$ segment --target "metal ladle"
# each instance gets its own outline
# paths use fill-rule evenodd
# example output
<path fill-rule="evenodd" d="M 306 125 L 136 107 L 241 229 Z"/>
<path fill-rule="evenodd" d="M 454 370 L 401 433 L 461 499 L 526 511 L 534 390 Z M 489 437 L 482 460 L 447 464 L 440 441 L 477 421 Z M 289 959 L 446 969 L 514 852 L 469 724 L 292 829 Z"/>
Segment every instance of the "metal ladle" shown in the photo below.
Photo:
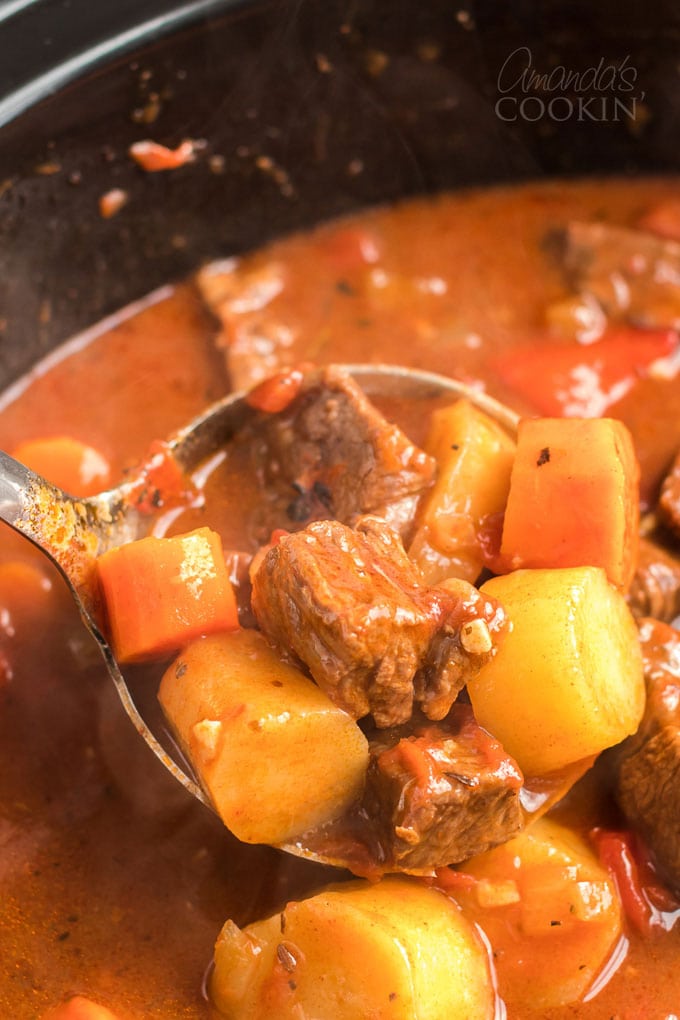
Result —
<path fill-rule="evenodd" d="M 57 566 L 68 584 L 86 626 L 97 643 L 121 701 L 134 726 L 165 767 L 199 801 L 214 810 L 211 801 L 177 751 L 174 758 L 161 743 L 139 711 L 102 628 L 92 579 L 97 555 L 150 533 L 155 517 L 137 512 L 129 498 L 140 483 L 140 475 L 128 477 L 122 484 L 95 496 L 79 499 L 71 496 L 0 450 L 0 518 L 31 541 Z M 517 426 L 517 414 L 484 393 L 459 381 L 433 373 L 393 365 L 340 365 L 359 383 L 368 396 L 417 399 L 443 397 L 467 398 L 513 434 Z M 182 471 L 188 476 L 226 444 L 253 413 L 244 393 L 235 393 L 216 403 L 169 439 L 168 450 Z M 299 855 L 300 847 L 283 847 Z"/>

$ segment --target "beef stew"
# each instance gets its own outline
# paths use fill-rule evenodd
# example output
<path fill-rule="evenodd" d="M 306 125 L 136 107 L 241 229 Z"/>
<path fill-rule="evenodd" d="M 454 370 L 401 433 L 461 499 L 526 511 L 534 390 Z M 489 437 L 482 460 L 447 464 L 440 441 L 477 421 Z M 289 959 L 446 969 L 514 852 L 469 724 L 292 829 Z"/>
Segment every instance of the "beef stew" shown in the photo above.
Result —
<path fill-rule="evenodd" d="M 556 183 L 414 201 L 300 234 L 222 267 L 231 294 L 251 291 L 253 279 L 277 277 L 277 287 L 259 289 L 260 302 L 210 302 L 215 321 L 206 309 L 205 275 L 157 296 L 109 328 L 72 346 L 4 399 L 0 421 L 3 445 L 11 451 L 28 438 L 67 434 L 96 448 L 117 478 L 148 446 L 232 386 L 231 344 L 239 352 L 238 382 L 257 382 L 272 369 L 303 362 L 394 361 L 441 370 L 486 388 L 525 414 L 605 412 L 630 426 L 642 471 L 642 509 L 665 554 L 674 563 L 674 540 L 656 515 L 658 493 L 680 445 L 675 323 L 613 317 L 604 305 L 601 334 L 582 343 L 581 322 L 601 295 L 574 275 L 561 247 L 549 240 L 577 223 L 603 223 L 650 240 L 645 218 L 677 194 L 675 182 Z M 200 981 L 225 918 L 242 927 L 338 878 L 334 872 L 238 842 L 155 767 L 115 704 L 59 581 L 14 536 L 2 534 L 2 779 L 7 828 L 1 921 L 12 961 L 0 990 L 3 1011 L 20 1019 L 40 1016 L 60 999 L 77 992 L 107 1005 L 120 1018 L 210 1015 Z M 561 1006 L 548 996 L 542 1005 L 498 968 L 510 1019 L 673 1015 L 679 1001 L 677 912 L 667 855 L 656 862 L 652 828 L 644 826 L 645 854 L 631 835 L 616 845 L 636 863 L 633 877 L 613 868 L 622 910 L 606 931 L 617 939 L 599 950 L 603 965 Z M 549 821 L 586 840 L 595 831 L 617 834 L 635 824 L 629 796 L 631 762 L 640 749 L 631 746 L 628 758 L 604 754 L 562 800 L 537 788 L 526 795 L 551 802 Z M 243 472 L 248 451 L 237 452 L 231 463 L 214 465 L 204 483 L 206 505 L 227 549 L 254 555 L 269 528 L 257 515 L 258 489 Z M 552 918 L 506 916 L 528 935 L 522 974 L 550 970 L 547 942 L 529 938 Z M 393 803 L 400 771 L 384 749 L 375 755 L 375 798 Z M 494 874 L 494 881 L 481 886 L 488 911 L 517 911 L 511 880 Z M 424 444 L 427 425 L 420 410 L 404 405 L 389 409 L 414 444 Z M 456 883 L 465 882 L 465 864 L 445 879 L 452 898 L 475 900 L 474 916 L 483 929 L 478 881 L 457 892 Z M 510 816 L 501 838 L 515 836 L 516 798 L 507 786 L 492 793 Z M 247 337 L 266 339 L 267 366 L 241 358 Z M 647 925 L 634 924 L 625 909 L 633 893 L 642 899 Z M 181 530 L 204 525 L 206 515 L 198 506 L 181 514 Z M 552 937 L 579 942 L 560 914 Z M 547 837 L 569 858 L 563 835 Z M 584 900 L 576 905 L 585 918 L 595 907 Z M 614 799 L 618 783 L 626 821 Z M 603 898 L 615 888 L 603 878 Z M 315 497 L 326 500 L 325 481 Z"/>

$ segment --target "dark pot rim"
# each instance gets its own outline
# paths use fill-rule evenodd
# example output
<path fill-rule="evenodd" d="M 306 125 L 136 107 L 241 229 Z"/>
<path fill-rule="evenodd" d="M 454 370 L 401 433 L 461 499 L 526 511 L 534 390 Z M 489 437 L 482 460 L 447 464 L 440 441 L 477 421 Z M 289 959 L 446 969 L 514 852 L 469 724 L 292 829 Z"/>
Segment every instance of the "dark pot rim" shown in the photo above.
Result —
<path fill-rule="evenodd" d="M 148 43 L 159 39 L 187 25 L 240 6 L 245 0 L 121 0 L 103 3 L 91 0 L 1 0 L 0 5 L 0 29 L 3 59 L 0 63 L 0 127 L 17 118 L 28 109 L 83 75 Z"/>

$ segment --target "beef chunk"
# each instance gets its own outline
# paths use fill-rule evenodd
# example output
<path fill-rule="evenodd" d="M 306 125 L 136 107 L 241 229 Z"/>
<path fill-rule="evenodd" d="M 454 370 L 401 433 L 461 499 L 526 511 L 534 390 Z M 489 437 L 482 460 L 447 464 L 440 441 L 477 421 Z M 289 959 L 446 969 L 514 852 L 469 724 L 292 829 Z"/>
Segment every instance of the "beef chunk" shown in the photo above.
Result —
<path fill-rule="evenodd" d="M 457 703 L 444 721 L 438 724 L 426 723 L 407 735 L 390 730 L 370 742 L 370 758 L 364 802 L 367 814 L 376 821 L 387 867 L 402 870 L 425 870 L 460 862 L 510 839 L 521 830 L 523 822 L 519 794 L 523 778 L 517 765 L 494 739 L 476 723 L 470 705 Z"/>
<path fill-rule="evenodd" d="M 292 337 L 289 327 L 272 311 L 271 306 L 285 285 L 285 270 L 280 263 L 273 261 L 250 268 L 245 267 L 235 259 L 226 259 L 209 264 L 199 271 L 196 280 L 202 298 L 221 326 L 216 339 L 217 348 L 224 352 L 232 387 L 237 390 L 246 390 L 278 370 L 289 354 Z"/>
<path fill-rule="evenodd" d="M 482 594 L 470 583 L 461 579 L 449 579 L 430 589 L 425 589 L 425 599 L 435 603 L 438 623 L 421 666 L 414 678 L 415 700 L 428 719 L 437 720 L 444 718 L 462 688 L 477 674 L 483 663 L 496 653 L 495 641 L 504 633 L 506 622 L 503 612 L 496 601 Z"/>
<path fill-rule="evenodd" d="M 400 724 L 410 718 L 415 698 L 430 718 L 443 718 L 465 683 L 495 651 L 494 643 L 506 625 L 500 606 L 462 580 L 449 588 L 428 588 L 420 583 L 417 570 L 408 558 L 398 535 L 380 518 L 363 517 L 354 530 L 336 521 L 315 522 L 300 532 L 285 536 L 266 553 L 253 578 L 253 608 L 260 627 L 279 648 L 290 651 L 307 666 L 316 681 L 336 703 L 358 719 L 371 713 L 378 727 Z"/>
<path fill-rule="evenodd" d="M 651 233 L 603 223 L 575 222 L 567 226 L 564 263 L 573 284 L 581 293 L 593 297 L 611 320 L 623 320 L 633 325 L 648 328 L 677 328 L 680 324 L 680 244 L 659 237 Z"/>
<path fill-rule="evenodd" d="M 634 615 L 639 618 L 652 617 L 667 622 L 672 621 L 680 612 L 680 561 L 661 540 L 661 535 L 640 538 L 637 568 L 628 593 L 628 601 Z"/>
<path fill-rule="evenodd" d="M 623 744 L 617 757 L 616 792 L 618 801 L 630 825 L 643 836 L 653 855 L 661 875 L 676 892 L 680 892 L 680 632 L 661 622 L 649 619 L 640 623 L 640 634 L 644 660 L 647 695 L 645 714 L 638 733 Z"/>
<path fill-rule="evenodd" d="M 680 727 L 667 725 L 654 736 L 643 742 L 636 752 L 625 758 L 621 764 L 618 777 L 617 796 L 623 811 L 632 827 L 642 835 L 651 851 L 660 874 L 676 893 L 680 893 Z"/>
<path fill-rule="evenodd" d="M 678 453 L 670 470 L 663 481 L 659 501 L 659 517 L 663 522 L 675 535 L 680 537 L 680 453 Z"/>
<path fill-rule="evenodd" d="M 638 621 L 641 648 L 643 657 L 646 692 L 645 712 L 637 734 L 630 738 L 630 742 L 639 742 L 655 734 L 664 727 L 669 725 L 680 726 L 680 631 L 666 623 L 650 618 Z"/>
<path fill-rule="evenodd" d="M 274 414 L 260 413 L 245 431 L 242 440 L 251 444 L 264 491 L 278 493 L 283 520 L 299 525 L 317 519 L 334 519 L 350 524 L 362 514 L 374 513 L 384 517 L 400 529 L 411 521 L 420 493 L 432 484 L 436 468 L 434 460 L 413 444 L 396 425 L 389 422 L 368 399 L 351 377 L 337 367 L 307 371 L 295 396 L 283 410 Z"/>

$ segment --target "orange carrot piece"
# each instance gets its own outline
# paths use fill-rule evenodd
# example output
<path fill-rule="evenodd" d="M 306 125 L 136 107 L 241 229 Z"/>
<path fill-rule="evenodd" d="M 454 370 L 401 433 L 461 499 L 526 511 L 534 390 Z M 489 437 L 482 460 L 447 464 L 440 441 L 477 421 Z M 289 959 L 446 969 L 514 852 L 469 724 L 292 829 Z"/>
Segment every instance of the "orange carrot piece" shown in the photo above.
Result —
<path fill-rule="evenodd" d="M 111 473 L 109 464 L 102 454 L 92 447 L 70 436 L 52 436 L 23 441 L 11 452 L 15 458 L 53 483 L 73 495 L 83 497 L 95 494 L 106 489 L 111 484 Z"/>
<path fill-rule="evenodd" d="M 107 1008 L 81 995 L 77 995 L 51 1010 L 45 1015 L 44 1020 L 117 1020 L 117 1016 Z"/>
<path fill-rule="evenodd" d="M 98 575 L 107 613 L 110 639 L 117 658 L 124 663 L 164 657 L 201 635 L 238 628 L 238 614 L 235 593 L 230 581 L 220 538 L 210 528 L 204 527 L 191 532 L 167 538 L 147 537 L 111 550 L 100 556 L 97 563 Z"/>
<path fill-rule="evenodd" d="M 591 566 L 604 568 L 611 583 L 623 590 L 627 590 L 634 572 L 637 558 L 639 515 L 639 468 L 630 433 L 623 423 L 613 419 L 544 418 L 522 420 L 519 427 L 517 452 L 512 472 L 501 543 L 501 557 L 509 569 L 528 568 Z"/>

